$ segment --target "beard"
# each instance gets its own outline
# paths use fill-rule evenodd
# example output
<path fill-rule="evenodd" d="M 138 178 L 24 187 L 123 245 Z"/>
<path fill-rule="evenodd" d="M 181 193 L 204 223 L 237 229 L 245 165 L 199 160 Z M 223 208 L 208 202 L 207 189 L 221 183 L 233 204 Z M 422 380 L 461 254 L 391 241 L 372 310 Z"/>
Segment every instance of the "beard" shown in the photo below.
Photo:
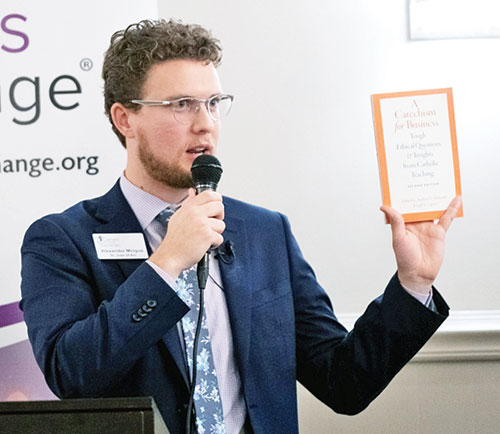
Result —
<path fill-rule="evenodd" d="M 150 148 L 148 141 L 141 132 L 138 136 L 138 150 L 139 158 L 145 170 L 151 178 L 170 187 L 180 189 L 185 189 L 194 187 L 191 173 L 183 170 L 178 166 L 161 161 L 154 155 Z"/>

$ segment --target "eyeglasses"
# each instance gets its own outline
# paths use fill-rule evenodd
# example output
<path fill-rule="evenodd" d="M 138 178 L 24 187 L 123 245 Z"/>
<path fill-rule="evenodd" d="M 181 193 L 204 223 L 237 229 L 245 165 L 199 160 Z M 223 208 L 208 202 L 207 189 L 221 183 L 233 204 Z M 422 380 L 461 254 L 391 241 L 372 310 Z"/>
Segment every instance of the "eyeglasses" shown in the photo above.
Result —
<path fill-rule="evenodd" d="M 211 119 L 217 121 L 227 116 L 231 108 L 234 97 L 232 95 L 224 94 L 218 94 L 206 99 L 203 99 L 191 97 L 183 97 L 172 101 L 150 100 L 138 100 L 140 99 L 129 100 L 130 103 L 146 106 L 165 106 L 172 110 L 174 118 L 181 124 L 190 124 L 200 109 L 202 103 L 204 104 Z"/>

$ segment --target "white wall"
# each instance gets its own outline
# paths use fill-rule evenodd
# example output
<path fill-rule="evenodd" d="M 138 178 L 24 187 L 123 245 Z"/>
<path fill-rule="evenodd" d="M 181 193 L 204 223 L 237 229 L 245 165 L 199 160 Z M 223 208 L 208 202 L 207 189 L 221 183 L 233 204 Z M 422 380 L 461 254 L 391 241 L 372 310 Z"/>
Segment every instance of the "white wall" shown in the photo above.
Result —
<path fill-rule="evenodd" d="M 221 187 L 224 193 L 287 213 L 302 248 L 332 298 L 337 312 L 361 312 L 369 301 L 380 293 L 395 269 L 389 231 L 378 208 L 381 203 L 370 100 L 371 93 L 446 87 L 453 86 L 462 177 L 465 217 L 455 222 L 449 234 L 446 258 L 437 284 L 454 310 L 500 309 L 500 227 L 496 224 L 500 207 L 496 200 L 500 186 L 500 174 L 497 168 L 500 140 L 500 108 L 498 104 L 500 67 L 500 39 L 453 40 L 409 42 L 407 1 L 397 0 L 307 1 L 237 1 L 223 0 L 182 2 L 159 0 L 160 16 L 179 18 L 186 22 L 197 22 L 211 28 L 224 44 L 224 59 L 220 71 L 224 90 L 236 96 L 234 109 L 225 123 L 220 153 L 225 170 Z"/>
<path fill-rule="evenodd" d="M 300 432 L 306 434 L 497 434 L 499 430 L 499 419 L 498 412 L 500 396 L 499 386 L 500 378 L 498 362 L 483 362 L 462 363 L 444 362 L 431 363 L 411 363 L 399 374 L 382 394 L 362 413 L 353 417 L 333 414 L 327 407 L 319 403 L 302 387 L 299 396 L 299 410 Z"/>

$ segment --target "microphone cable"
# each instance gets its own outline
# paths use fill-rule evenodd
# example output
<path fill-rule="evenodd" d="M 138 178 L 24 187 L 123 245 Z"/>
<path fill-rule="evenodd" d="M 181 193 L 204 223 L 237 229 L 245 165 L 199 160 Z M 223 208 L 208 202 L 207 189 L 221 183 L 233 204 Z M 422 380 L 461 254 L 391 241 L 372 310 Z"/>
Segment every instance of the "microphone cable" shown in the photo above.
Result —
<path fill-rule="evenodd" d="M 188 405 L 186 423 L 186 434 L 192 434 L 192 425 L 191 418 L 194 413 L 194 394 L 196 385 L 197 369 L 197 356 L 200 334 L 202 324 L 202 320 L 204 312 L 204 287 L 200 289 L 200 305 L 193 347 L 193 354 L 192 375 L 190 387 L 190 395 Z M 195 433 L 197 432 L 196 425 L 196 420 L 195 423 Z"/>

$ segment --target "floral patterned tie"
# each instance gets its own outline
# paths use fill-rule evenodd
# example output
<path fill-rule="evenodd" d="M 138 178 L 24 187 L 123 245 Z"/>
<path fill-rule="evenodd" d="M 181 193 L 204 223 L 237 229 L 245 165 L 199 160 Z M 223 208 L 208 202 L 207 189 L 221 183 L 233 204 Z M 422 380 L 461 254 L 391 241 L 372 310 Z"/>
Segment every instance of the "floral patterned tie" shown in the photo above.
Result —
<path fill-rule="evenodd" d="M 194 403 L 196 414 L 196 424 L 198 434 L 226 434 L 224 422 L 222 404 L 220 398 L 216 373 L 213 359 L 208 327 L 205 314 L 203 314 L 199 340 L 197 359 L 197 379 L 194 392 Z M 177 287 L 176 292 L 183 302 L 190 307 L 190 311 L 181 320 L 190 377 L 193 378 L 193 352 L 194 340 L 199 313 L 200 301 L 200 292 L 197 281 L 196 264 L 190 268 L 182 271 L 176 282 Z M 167 207 L 155 218 L 166 227 L 170 218 L 177 208 Z"/>

